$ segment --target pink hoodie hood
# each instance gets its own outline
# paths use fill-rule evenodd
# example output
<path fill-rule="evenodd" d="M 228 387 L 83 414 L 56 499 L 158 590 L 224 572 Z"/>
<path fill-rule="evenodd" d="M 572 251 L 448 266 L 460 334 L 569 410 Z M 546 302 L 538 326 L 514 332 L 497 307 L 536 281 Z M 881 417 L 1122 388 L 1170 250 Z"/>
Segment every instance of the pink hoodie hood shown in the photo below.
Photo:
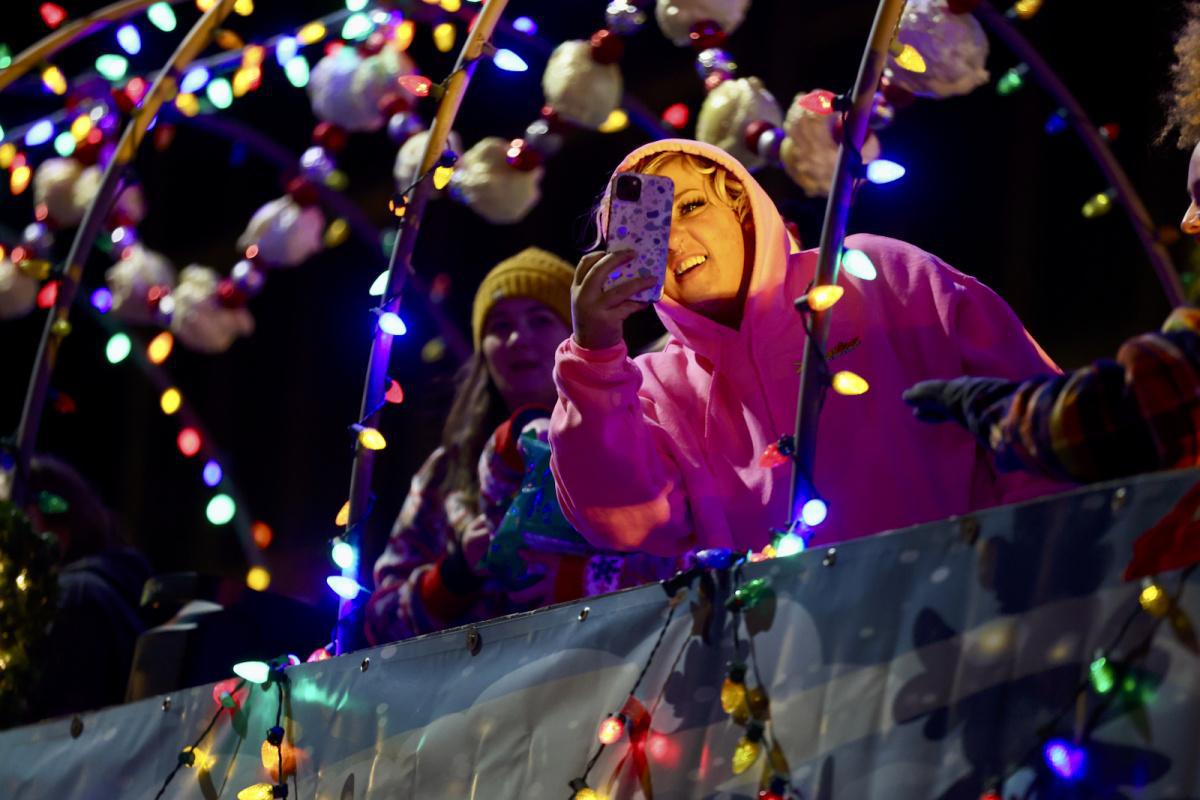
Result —
<path fill-rule="evenodd" d="M 600 351 L 586 351 L 569 338 L 558 351 L 555 374 L 560 396 L 551 424 L 552 466 L 563 511 L 584 536 L 601 546 L 673 556 L 693 547 L 762 547 L 786 520 L 791 466 L 765 467 L 759 460 L 766 447 L 793 429 L 805 332 L 792 300 L 806 290 L 815 272 L 816 250 L 798 251 L 770 197 L 740 163 L 716 147 L 685 140 L 663 140 L 636 149 L 617 168 L 620 173 L 661 152 L 684 152 L 710 159 L 741 179 L 748 194 L 754 226 L 754 264 L 741 326 L 735 331 L 664 298 L 654 308 L 672 336 L 663 351 L 628 360 L 624 344 Z M 916 381 L 969 374 L 1018 379 L 1055 370 L 1005 303 L 983 285 L 909 244 L 860 234 L 847 238 L 846 247 L 865 251 L 879 273 L 871 282 L 843 274 L 839 281 L 846 291 L 834 310 L 827 353 L 832 369 L 849 369 L 867 378 L 871 391 L 855 398 L 828 394 L 819 421 L 814 484 L 830 506 L 829 520 L 812 532 L 813 544 L 830 543 L 1042 494 L 1061 486 L 1020 475 L 998 476 L 971 436 L 953 427 L 918 424 L 899 395 Z"/>

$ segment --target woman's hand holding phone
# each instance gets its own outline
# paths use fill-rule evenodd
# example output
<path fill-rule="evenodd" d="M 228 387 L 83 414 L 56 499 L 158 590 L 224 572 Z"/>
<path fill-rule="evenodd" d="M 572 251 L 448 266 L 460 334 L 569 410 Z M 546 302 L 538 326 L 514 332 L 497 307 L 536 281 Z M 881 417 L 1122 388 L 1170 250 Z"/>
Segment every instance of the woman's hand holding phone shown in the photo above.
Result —
<path fill-rule="evenodd" d="M 575 341 L 580 347 L 596 350 L 608 348 L 623 340 L 623 322 L 636 311 L 646 307 L 648 303 L 631 300 L 633 296 L 656 285 L 658 281 L 655 277 L 639 278 L 622 283 L 605 290 L 605 282 L 610 274 L 629 262 L 636 256 L 632 249 L 614 252 L 596 251 L 584 255 L 577 265 L 572 292 L 572 315 Z"/>

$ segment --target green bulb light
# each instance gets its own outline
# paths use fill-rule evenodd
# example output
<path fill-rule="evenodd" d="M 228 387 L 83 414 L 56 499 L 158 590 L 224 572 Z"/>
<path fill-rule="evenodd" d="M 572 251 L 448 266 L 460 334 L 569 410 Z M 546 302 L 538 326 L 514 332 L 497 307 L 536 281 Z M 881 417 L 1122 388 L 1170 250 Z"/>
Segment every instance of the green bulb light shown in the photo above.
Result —
<path fill-rule="evenodd" d="M 284 68 L 286 77 L 291 84 L 298 88 L 303 88 L 308 85 L 310 74 L 309 64 L 303 56 L 295 56 L 288 60 Z"/>
<path fill-rule="evenodd" d="M 98 57 L 95 64 L 96 69 L 103 77 L 110 81 L 117 81 L 122 79 L 125 75 L 128 69 L 128 61 L 122 56 L 114 54 L 105 54 Z"/>
<path fill-rule="evenodd" d="M 128 335 L 124 333 L 116 333 L 108 340 L 105 350 L 106 359 L 112 364 L 118 364 L 129 356 L 132 350 L 132 343 Z"/>
<path fill-rule="evenodd" d="M 73 135 L 68 131 L 63 131 L 56 136 L 54 140 L 54 147 L 56 152 L 64 158 L 69 156 L 75 151 L 76 143 Z"/>
<path fill-rule="evenodd" d="M 206 95 L 210 102 L 217 108 L 222 110 L 229 108 L 233 100 L 233 95 L 232 88 L 228 80 L 224 78 L 215 78 L 206 86 Z"/>
<path fill-rule="evenodd" d="M 236 505 L 233 499 L 225 494 L 218 494 L 209 501 L 206 510 L 206 515 L 209 522 L 216 526 L 227 524 L 232 520 L 236 512 Z"/>
<path fill-rule="evenodd" d="M 177 22 L 176 17 L 173 10 L 169 4 L 165 2 L 158 2 L 150 6 L 147 11 L 147 15 L 154 26 L 164 32 L 171 32 L 176 28 Z"/>

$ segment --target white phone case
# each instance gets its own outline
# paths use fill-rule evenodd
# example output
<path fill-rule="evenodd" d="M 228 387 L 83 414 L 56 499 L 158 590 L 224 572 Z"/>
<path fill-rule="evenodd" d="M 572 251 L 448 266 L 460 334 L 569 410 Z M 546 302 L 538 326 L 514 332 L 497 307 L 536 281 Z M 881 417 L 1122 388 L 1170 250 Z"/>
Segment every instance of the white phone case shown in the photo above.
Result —
<path fill-rule="evenodd" d="M 636 200 L 618 199 L 616 185 L 610 186 L 610 200 L 606 240 L 608 251 L 635 250 L 636 257 L 610 274 L 603 283 L 605 289 L 636 279 L 653 276 L 657 281 L 656 285 L 634 295 L 632 299 L 642 302 L 655 302 L 661 297 L 667 269 L 668 245 L 674 195 L 673 181 L 667 177 L 634 173 L 622 173 L 640 179 L 641 183 L 640 197 Z M 618 180 L 623 176 L 619 175 L 614 180 Z"/>

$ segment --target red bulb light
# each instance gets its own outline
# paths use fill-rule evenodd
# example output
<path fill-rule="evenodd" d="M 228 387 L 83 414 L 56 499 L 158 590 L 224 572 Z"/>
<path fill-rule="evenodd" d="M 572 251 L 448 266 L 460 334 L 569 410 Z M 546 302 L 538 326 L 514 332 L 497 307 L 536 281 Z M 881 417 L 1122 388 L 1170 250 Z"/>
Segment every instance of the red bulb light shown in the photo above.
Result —
<path fill-rule="evenodd" d="M 675 103 L 667 108 L 662 115 L 663 122 L 676 129 L 681 129 L 687 126 L 690 116 L 690 112 L 687 106 L 683 103 Z"/>
<path fill-rule="evenodd" d="M 804 95 L 797 99 L 796 103 L 806 110 L 819 115 L 828 115 L 832 113 L 834 109 L 834 103 L 836 96 L 833 92 L 826 90 L 814 90 Z"/>
<path fill-rule="evenodd" d="M 385 398 L 387 402 L 395 404 L 401 404 L 404 399 L 404 392 L 402 387 L 397 381 L 392 380 L 386 392 Z"/>
<path fill-rule="evenodd" d="M 187 457 L 193 457 L 200 451 L 202 439 L 200 435 L 194 428 L 186 427 L 179 432 L 177 439 L 177 444 L 178 448 L 183 455 Z"/>
<path fill-rule="evenodd" d="M 59 281 L 50 281 L 43 286 L 39 291 L 36 298 L 37 306 L 42 309 L 49 309 L 53 307 L 57 301 L 59 286 Z"/>
<path fill-rule="evenodd" d="M 418 97 L 425 97 L 429 95 L 432 86 L 432 82 L 429 78 L 418 75 L 403 75 L 398 80 L 399 85 L 407 91 Z"/>
<path fill-rule="evenodd" d="M 598 732 L 598 738 L 601 743 L 605 745 L 611 745 L 620 739 L 624 732 L 625 724 L 623 718 L 619 715 L 606 718 L 600 725 Z"/>
<path fill-rule="evenodd" d="M 58 28 L 67 18 L 67 12 L 63 7 L 54 3 L 46 2 L 39 5 L 39 13 L 46 25 L 52 29 Z"/>

